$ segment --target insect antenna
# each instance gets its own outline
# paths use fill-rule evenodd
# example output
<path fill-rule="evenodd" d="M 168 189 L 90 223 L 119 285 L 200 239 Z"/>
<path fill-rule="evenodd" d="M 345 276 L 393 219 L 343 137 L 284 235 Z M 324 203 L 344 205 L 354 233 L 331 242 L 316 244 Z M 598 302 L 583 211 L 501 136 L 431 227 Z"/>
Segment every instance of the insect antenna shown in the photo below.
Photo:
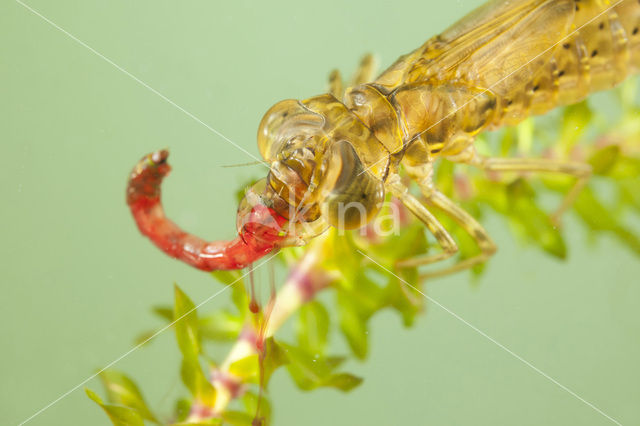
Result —
<path fill-rule="evenodd" d="M 223 168 L 233 168 L 250 166 L 259 165 L 263 165 L 269 167 L 269 163 L 265 161 L 255 161 L 251 162 L 226 165 L 224 165 L 220 166 Z"/>

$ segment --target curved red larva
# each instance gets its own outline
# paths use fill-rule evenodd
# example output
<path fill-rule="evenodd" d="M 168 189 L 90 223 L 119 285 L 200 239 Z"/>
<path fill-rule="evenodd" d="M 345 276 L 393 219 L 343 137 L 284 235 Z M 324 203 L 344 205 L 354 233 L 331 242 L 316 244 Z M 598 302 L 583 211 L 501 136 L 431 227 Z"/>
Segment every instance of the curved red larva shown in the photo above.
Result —
<path fill-rule="evenodd" d="M 166 162 L 169 154 L 166 149 L 144 156 L 131 172 L 127 188 L 127 203 L 141 233 L 146 236 L 159 248 L 168 255 L 204 271 L 239 269 L 244 268 L 273 250 L 282 238 L 274 229 L 274 225 L 281 226 L 286 220 L 267 207 L 258 205 L 251 212 L 251 220 L 242 230 L 240 235 L 233 240 L 208 242 L 184 231 L 166 217 L 161 202 L 161 182 L 172 168 Z"/>

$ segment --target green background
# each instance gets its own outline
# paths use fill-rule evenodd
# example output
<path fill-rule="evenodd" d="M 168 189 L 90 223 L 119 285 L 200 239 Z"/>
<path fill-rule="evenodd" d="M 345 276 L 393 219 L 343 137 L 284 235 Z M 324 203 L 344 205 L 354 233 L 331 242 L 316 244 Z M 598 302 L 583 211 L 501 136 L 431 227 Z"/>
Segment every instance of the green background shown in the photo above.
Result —
<path fill-rule="evenodd" d="M 149 312 L 150 305 L 170 303 L 175 281 L 198 303 L 221 288 L 210 276 L 168 259 L 138 234 L 124 202 L 124 187 L 128 171 L 144 153 L 169 146 L 174 172 L 163 187 L 167 213 L 185 228 L 207 238 L 231 238 L 235 228 L 235 191 L 248 180 L 265 172 L 258 166 L 222 168 L 254 160 L 14 0 L 0 1 L 0 289 L 0 425 L 18 424 L 130 349 L 138 332 L 161 325 Z M 307 97 L 325 91 L 326 76 L 334 66 L 350 74 L 363 52 L 374 51 L 383 67 L 455 21 L 479 3 L 472 1 L 305 2 L 297 1 L 165 1 L 28 0 L 30 7 L 256 156 L 255 130 L 263 113 L 279 99 Z M 514 242 L 503 221 L 491 216 L 483 221 L 501 247 L 476 285 L 466 273 L 434 281 L 427 288 L 431 297 L 623 424 L 640 424 L 640 261 L 610 238 L 599 238 L 594 244 L 570 216 L 565 223 L 571 256 L 563 263 Z M 372 321 L 370 357 L 365 363 L 352 362 L 346 367 L 366 378 L 363 386 L 348 394 L 326 389 L 307 393 L 297 391 L 284 370 L 275 374 L 271 388 L 276 425 L 393 425 L 408 424 L 541 425 L 606 425 L 612 422 L 432 302 L 413 330 L 404 329 L 398 316 L 386 311 Z M 167 402 L 182 392 L 173 333 L 168 330 L 147 347 L 134 351 L 114 366 L 136 377 L 150 405 L 168 413 Z M 82 386 L 31 420 L 30 425 L 108 425 L 107 417 L 85 395 Z M 227 293 L 211 300 L 205 308 L 230 304 Z M 341 338 L 334 335 L 334 348 L 346 350 Z M 101 385 L 94 379 L 84 385 L 101 392 Z M 212 350 L 221 357 L 227 347 Z"/>

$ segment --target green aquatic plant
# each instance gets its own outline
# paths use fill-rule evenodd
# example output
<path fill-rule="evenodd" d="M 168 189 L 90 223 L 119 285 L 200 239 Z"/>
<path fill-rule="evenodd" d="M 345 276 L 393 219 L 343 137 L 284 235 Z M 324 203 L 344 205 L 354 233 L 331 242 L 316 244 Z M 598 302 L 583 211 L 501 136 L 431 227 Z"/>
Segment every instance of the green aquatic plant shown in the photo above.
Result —
<path fill-rule="evenodd" d="M 281 250 L 277 256 L 288 272 L 286 280 L 271 296 L 263 309 L 255 309 L 255 300 L 248 293 L 249 278 L 238 271 L 212 273 L 213 278 L 224 285 L 234 307 L 210 311 L 197 307 L 179 286 L 175 286 L 173 306 L 155 307 L 152 312 L 173 328 L 182 358 L 181 365 L 175 366 L 184 384 L 184 397 L 174 402 L 172 413 L 167 415 L 167 407 L 149 407 L 134 380 L 123 373 L 113 370 L 102 371 L 99 375 L 105 388 L 107 403 L 90 389 L 85 390 L 89 397 L 102 407 L 115 425 L 143 425 L 147 422 L 174 425 L 250 425 L 271 423 L 271 408 L 269 402 L 269 380 L 276 369 L 286 369 L 294 384 L 304 392 L 327 386 L 348 393 L 364 380 L 344 370 L 343 364 L 350 357 L 364 361 L 369 351 L 369 322 L 373 316 L 385 309 L 396 311 L 408 328 L 427 303 L 425 284 L 433 278 L 414 267 L 397 267 L 397 261 L 428 251 L 433 245 L 423 226 L 389 197 L 385 209 L 390 221 L 398 225 L 394 232 L 383 235 L 370 229 L 342 232 L 333 230 L 313 240 L 308 246 Z M 636 101 L 638 79 L 632 79 L 615 91 L 600 97 L 597 109 L 593 101 L 580 103 L 545 117 L 527 120 L 517 127 L 482 136 L 476 144 L 482 153 L 495 156 L 543 156 L 584 161 L 592 166 L 593 176 L 579 194 L 569 212 L 594 236 L 606 233 L 614 235 L 624 247 L 640 256 L 640 238 L 632 227 L 640 212 L 640 110 Z M 522 243 L 536 247 L 551 256 L 563 259 L 569 250 L 565 243 L 564 228 L 548 214 L 574 184 L 573 179 L 558 175 L 508 174 L 485 174 L 468 167 L 443 161 L 437 167 L 435 177 L 438 188 L 480 220 L 488 214 L 498 215 L 507 223 Z M 448 218 L 435 212 L 446 228 L 452 231 L 464 259 L 480 253 L 473 239 Z M 328 342 L 334 327 L 345 338 L 350 354 L 332 354 Z M 225 360 L 213 359 L 207 352 L 206 343 L 234 342 Z M 295 337 L 288 340 L 278 336 L 277 330 L 287 320 L 295 321 Z M 479 264 L 471 270 L 474 275 L 481 274 L 485 265 Z M 145 333 L 139 341 L 146 342 L 156 334 Z M 499 254 L 490 261 L 498 268 L 500 264 Z M 613 115 L 607 105 L 620 109 Z"/>

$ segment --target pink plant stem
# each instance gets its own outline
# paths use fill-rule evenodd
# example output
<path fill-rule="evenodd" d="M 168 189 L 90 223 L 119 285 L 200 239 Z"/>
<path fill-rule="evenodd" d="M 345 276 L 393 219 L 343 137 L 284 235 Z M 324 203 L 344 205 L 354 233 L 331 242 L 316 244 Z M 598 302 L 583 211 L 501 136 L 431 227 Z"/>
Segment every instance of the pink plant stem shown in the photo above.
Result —
<path fill-rule="evenodd" d="M 324 235 L 316 238 L 310 245 L 309 249 L 298 263 L 293 266 L 287 280 L 277 293 L 272 310 L 267 321 L 263 336 L 260 336 L 254 325 L 248 325 L 240 335 L 224 362 L 212 374 L 212 383 L 217 392 L 215 405 L 213 409 L 213 413 L 222 413 L 233 399 L 240 396 L 239 388 L 243 390 L 241 378 L 234 376 L 230 371 L 230 366 L 235 362 L 250 356 L 259 354 L 259 339 L 266 339 L 273 336 L 286 320 L 290 317 L 304 304 L 314 299 L 315 295 L 323 289 L 327 288 L 336 277 L 335 275 L 319 270 L 316 266 L 319 260 L 323 242 L 328 238 Z"/>

